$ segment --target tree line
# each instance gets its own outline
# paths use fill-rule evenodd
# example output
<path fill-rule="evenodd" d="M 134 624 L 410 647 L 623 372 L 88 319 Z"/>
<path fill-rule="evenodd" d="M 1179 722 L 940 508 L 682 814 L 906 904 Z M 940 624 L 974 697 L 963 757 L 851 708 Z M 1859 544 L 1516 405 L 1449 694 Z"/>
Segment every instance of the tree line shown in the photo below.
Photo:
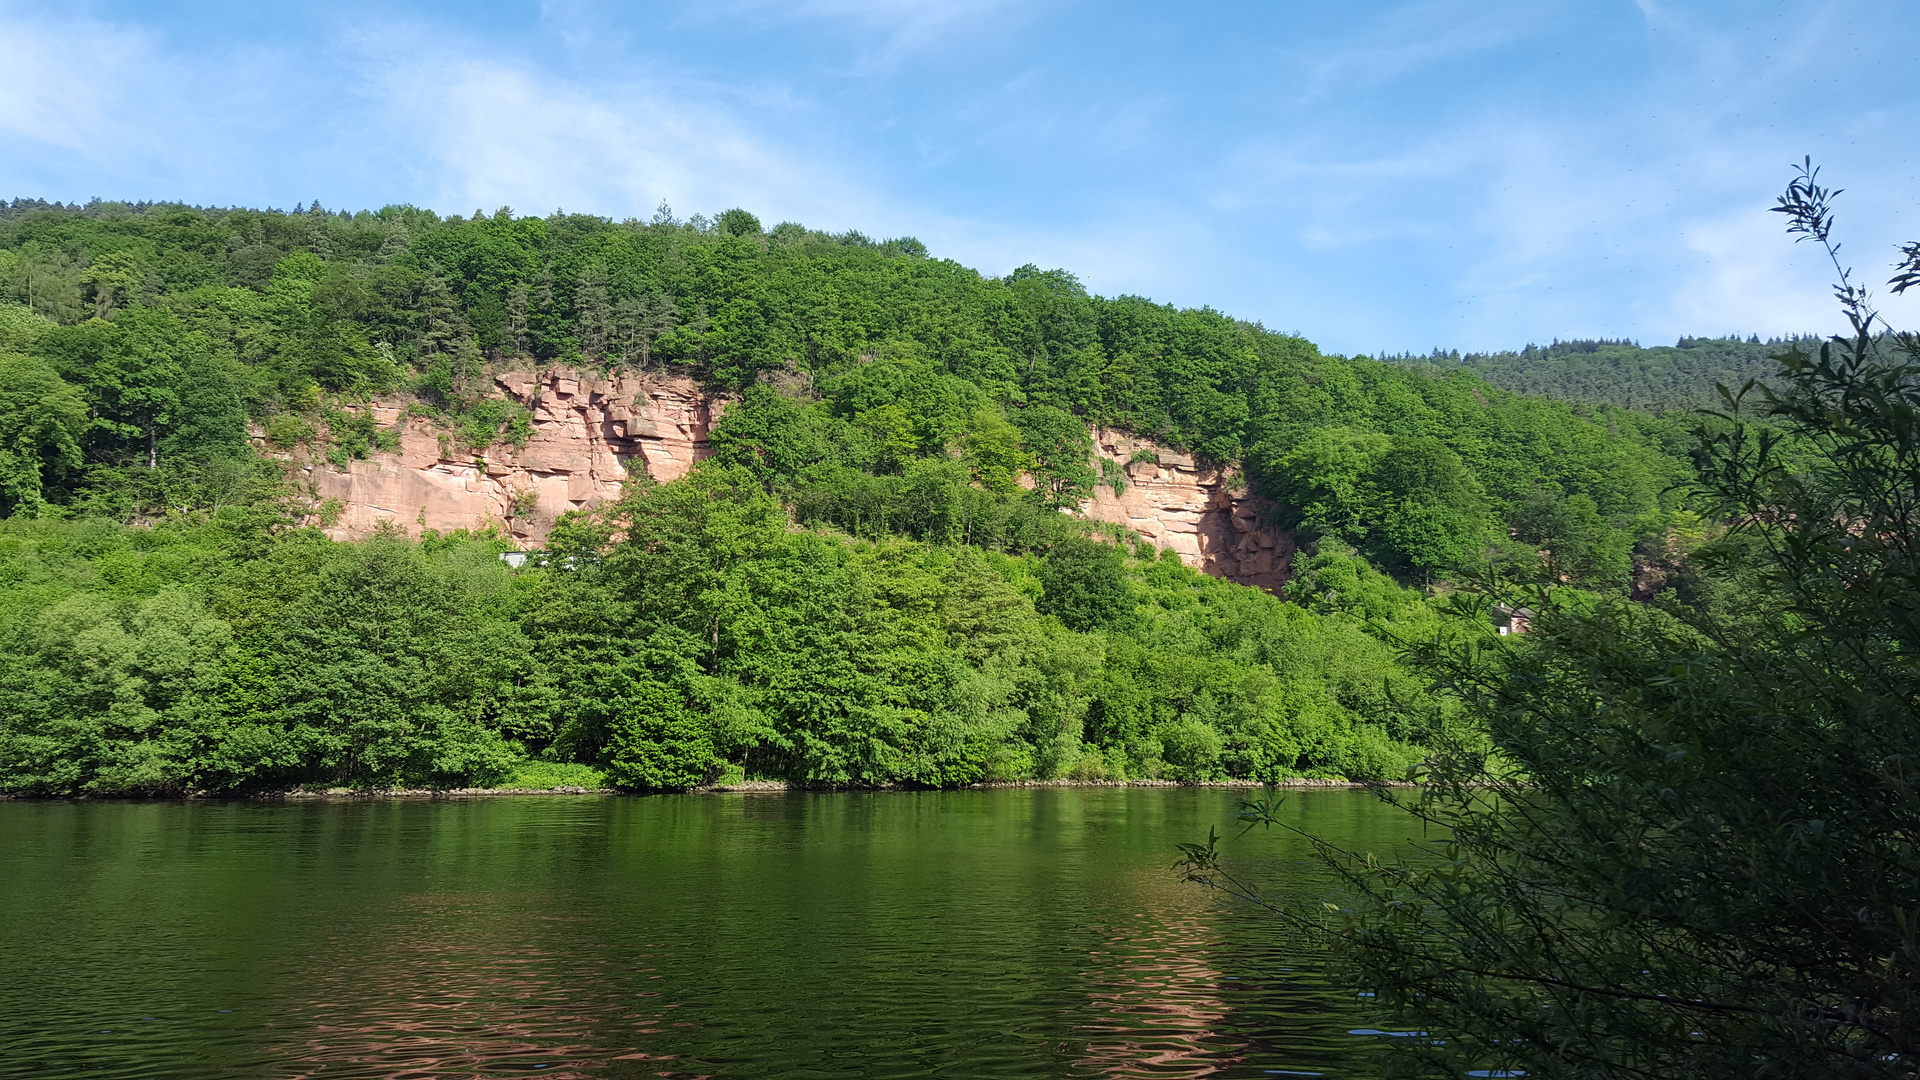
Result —
<path fill-rule="evenodd" d="M 1620 592 L 1669 554 L 1676 531 L 1699 527 L 1668 489 L 1685 471 L 1682 430 L 1671 421 L 1625 410 L 1581 410 L 1500 390 L 1467 372 L 1430 373 L 1336 355 L 1217 312 L 1090 295 L 1070 273 L 1024 267 L 998 279 L 929 255 L 921 243 L 762 224 L 749 212 L 618 222 L 583 215 L 446 217 L 407 206 L 356 212 L 14 202 L 0 211 L 0 494 L 6 639 L 0 763 L 8 790 L 34 793 L 257 790 L 311 783 L 491 783 L 528 760 L 589 763 L 634 788 L 682 787 L 736 774 L 818 783 L 952 783 L 1033 777 L 1398 776 L 1447 725 L 1450 706 L 1396 668 L 1381 627 L 1427 625 L 1427 594 L 1476 566 L 1540 567 L 1584 590 Z M 280 468 L 247 434 L 336 469 L 397 439 L 354 405 L 379 397 L 443 425 L 451 453 L 527 437 L 527 409 L 491 390 L 495 372 L 548 364 L 682 372 L 735 399 L 711 434 L 716 459 L 675 485 L 634 481 L 625 500 L 560 524 L 547 559 L 515 574 L 497 563 L 497 536 L 327 542 Z M 1092 424 L 1124 428 L 1239 470 L 1304 545 L 1285 599 L 1213 581 L 1065 515 L 1097 486 L 1127 481 L 1091 457 Z"/>
<path fill-rule="evenodd" d="M 1751 380 L 1766 381 L 1779 376 L 1778 356 L 1797 346 L 1804 351 L 1818 348 L 1818 335 L 1775 337 L 1764 341 L 1757 335 L 1721 337 L 1682 337 L 1672 346 L 1645 346 L 1627 339 L 1577 339 L 1490 353 L 1435 349 L 1429 355 L 1381 355 L 1383 361 L 1419 370 L 1444 371 L 1464 367 L 1494 386 L 1524 394 L 1571 402 L 1655 412 L 1684 412 L 1716 404 L 1716 386 L 1739 387 Z"/>
<path fill-rule="evenodd" d="M 1211 311 L 1090 295 L 1069 272 L 1024 267 L 998 279 L 928 255 L 919 242 L 826 234 L 786 222 L 767 230 L 745 210 L 682 222 L 664 207 L 648 222 L 502 211 L 446 218 L 404 205 L 349 214 L 305 206 L 294 212 L 99 203 L 66 207 L 17 201 L 0 212 L 0 294 L 14 301 L 0 317 L 22 395 L 51 400 L 54 375 L 86 399 L 91 415 L 21 433 L 6 500 L 89 501 L 122 512 L 232 477 L 191 476 L 202 462 L 243 457 L 243 416 L 288 444 L 330 427 L 335 462 L 378 448 L 381 432 L 356 430 L 341 403 L 398 394 L 471 446 L 526 437 L 525 410 L 491 392 L 492 370 L 548 362 L 686 371 L 717 390 L 748 396 L 737 429 L 761 441 L 751 463 L 769 483 L 793 484 L 809 468 L 805 516 L 846 526 L 926 516 L 896 505 L 933 482 L 901 479 L 922 460 L 964 458 L 969 485 L 1002 492 L 1023 467 L 1039 466 L 1056 504 L 1083 498 L 1095 482 L 1069 429 L 1100 423 L 1234 466 L 1286 508 L 1280 524 L 1351 546 L 1394 574 L 1428 579 L 1488 558 L 1530 560 L 1538 550 L 1568 552 L 1567 571 L 1606 588 L 1625 585 L 1635 549 L 1657 547 L 1673 505 L 1659 494 L 1684 473 L 1680 427 L 1622 409 L 1583 412 L 1501 391 L 1468 372 L 1426 373 L 1321 354 L 1311 343 Z"/>

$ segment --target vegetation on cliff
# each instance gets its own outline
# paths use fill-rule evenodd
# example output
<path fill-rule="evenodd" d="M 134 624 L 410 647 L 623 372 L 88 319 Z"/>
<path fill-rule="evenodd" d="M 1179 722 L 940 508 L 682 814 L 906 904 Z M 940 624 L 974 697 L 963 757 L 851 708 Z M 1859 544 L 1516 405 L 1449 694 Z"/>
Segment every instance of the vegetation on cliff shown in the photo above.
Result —
<path fill-rule="evenodd" d="M 524 755 L 597 764 L 626 787 L 680 788 L 733 776 L 838 784 L 953 784 L 1036 777 L 1201 779 L 1303 775 L 1397 778 L 1447 722 L 1448 707 L 1395 665 L 1391 650 L 1351 616 L 1317 613 L 1193 571 L 1168 554 L 1064 538 L 1046 558 L 796 529 L 747 470 L 709 466 L 674 484 L 637 483 L 619 505 L 561 526 L 543 563 L 514 573 L 496 557 L 504 543 L 472 536 L 338 543 L 251 506 L 137 528 L 100 520 L 6 520 L 0 538 L 0 787 L 18 794 L 240 792 L 313 784 L 460 786 L 500 781 Z M 1425 617 L 1420 599 L 1389 584 L 1409 621 Z"/>
<path fill-rule="evenodd" d="M 1284 504 L 1285 525 L 1340 539 L 1395 574 L 1438 575 L 1491 558 L 1532 562 L 1538 550 L 1591 552 L 1566 569 L 1605 587 L 1623 585 L 1632 548 L 1657 542 L 1667 524 L 1659 493 L 1680 476 L 1675 428 L 1620 409 L 1591 415 L 1497 390 L 1465 371 L 1434 377 L 1385 364 L 1323 356 L 1311 343 L 1205 310 L 1178 310 L 1137 297 L 1092 297 L 1069 273 L 1024 267 L 998 279 L 929 256 L 918 242 L 823 234 L 788 223 L 769 230 L 743 211 L 682 223 L 664 208 L 648 223 L 574 215 L 442 217 L 406 206 L 353 214 L 105 204 L 66 208 L 18 201 L 0 212 L 0 293 L 14 302 L 0 318 L 0 350 L 36 360 L 87 400 L 90 418 L 63 442 L 45 430 L 9 460 L 5 510 L 31 501 L 120 515 L 228 501 L 233 470 L 207 467 L 245 456 L 241 417 L 250 416 L 279 441 L 297 441 L 328 420 L 336 459 L 368 453 L 392 436 L 335 406 L 376 393 L 405 393 L 467 445 L 514 439 L 525 412 L 493 391 L 489 371 L 546 362 L 685 370 L 717 389 L 748 395 L 717 435 L 732 462 L 752 469 L 810 522 L 944 539 L 947 517 L 922 509 L 927 500 L 968 503 L 967 520 L 1006 519 L 1023 471 L 1041 480 L 1041 501 L 1070 506 L 1098 481 L 1083 453 L 1086 424 L 1113 426 L 1232 465 Z"/>
<path fill-rule="evenodd" d="M 0 607 L 0 786 L 19 792 L 236 791 L 304 783 L 485 783 L 523 754 L 601 765 L 633 787 L 678 787 L 735 774 L 835 783 L 952 783 L 1033 776 L 1396 776 L 1444 726 L 1447 706 L 1406 678 L 1374 634 L 1432 618 L 1418 589 L 1475 566 L 1539 567 L 1590 590 L 1623 590 L 1636 564 L 1662 559 L 1678 518 L 1668 487 L 1684 474 L 1673 424 L 1626 410 L 1587 412 L 1498 390 L 1467 372 L 1432 373 L 1322 355 L 1311 343 L 1214 313 L 1090 295 L 1069 273 L 1025 267 L 998 279 L 929 256 L 919 243 L 762 225 L 748 213 L 620 223 L 579 215 L 442 217 L 406 206 L 355 214 L 15 202 L 0 214 Z M 450 450 L 524 437 L 526 408 L 493 390 L 493 372 L 550 363 L 683 372 L 737 398 L 711 433 L 715 460 L 676 484 L 633 483 L 625 501 L 560 525 L 545 564 L 509 574 L 487 536 L 329 543 L 246 435 L 255 423 L 271 447 L 320 441 L 337 467 L 395 442 L 356 402 L 391 394 L 446 427 Z M 1120 427 L 1241 470 L 1308 550 L 1284 602 L 1200 577 L 1159 552 L 1086 543 L 1069 513 L 1098 483 L 1125 484 L 1089 459 L 1091 424 Z"/>

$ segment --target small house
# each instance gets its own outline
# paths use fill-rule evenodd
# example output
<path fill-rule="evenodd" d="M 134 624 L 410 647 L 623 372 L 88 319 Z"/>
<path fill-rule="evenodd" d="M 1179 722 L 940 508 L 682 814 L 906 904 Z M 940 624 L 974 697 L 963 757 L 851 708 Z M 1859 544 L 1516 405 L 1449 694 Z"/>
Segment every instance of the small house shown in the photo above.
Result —
<path fill-rule="evenodd" d="M 1529 630 L 1534 612 L 1529 608 L 1498 604 L 1492 609 L 1492 622 L 1500 636 L 1526 634 Z"/>

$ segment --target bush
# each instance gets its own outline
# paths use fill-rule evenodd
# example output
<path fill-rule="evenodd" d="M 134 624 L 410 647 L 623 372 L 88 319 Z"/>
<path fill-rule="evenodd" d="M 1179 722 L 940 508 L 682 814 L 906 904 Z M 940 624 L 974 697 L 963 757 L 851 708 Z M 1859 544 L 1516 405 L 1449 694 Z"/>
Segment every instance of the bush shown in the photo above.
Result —
<path fill-rule="evenodd" d="M 1126 584 L 1123 557 L 1118 547 L 1072 536 L 1056 543 L 1043 561 L 1039 576 L 1043 594 L 1034 606 L 1039 613 L 1054 615 L 1070 629 L 1083 632 L 1110 626 L 1127 614 L 1132 606 Z"/>
<path fill-rule="evenodd" d="M 617 786 L 641 790 L 682 790 L 703 785 L 715 775 L 718 763 L 709 726 L 689 709 L 685 697 L 670 686 L 654 681 L 634 682 L 615 708 L 609 731 L 607 777 Z"/>
<path fill-rule="evenodd" d="M 282 413 L 274 416 L 267 422 L 266 435 L 269 444 L 279 449 L 288 449 L 311 440 L 316 433 L 316 427 L 310 420 L 293 413 Z"/>
<path fill-rule="evenodd" d="M 1162 756 L 1171 779 L 1192 781 L 1214 779 L 1218 772 L 1218 764 L 1223 746 L 1221 734 L 1214 727 L 1197 719 L 1186 718 L 1156 726 L 1150 734 L 1160 742 Z"/>

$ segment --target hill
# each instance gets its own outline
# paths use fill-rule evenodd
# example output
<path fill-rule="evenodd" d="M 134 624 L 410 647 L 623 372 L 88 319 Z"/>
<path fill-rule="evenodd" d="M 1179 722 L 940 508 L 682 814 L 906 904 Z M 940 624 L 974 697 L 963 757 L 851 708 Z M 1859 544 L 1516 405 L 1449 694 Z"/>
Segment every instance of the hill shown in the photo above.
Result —
<path fill-rule="evenodd" d="M 743 400 L 713 434 L 720 454 L 823 521 L 925 521 L 928 515 L 903 503 L 934 491 L 985 504 L 979 513 L 1017 512 L 1016 479 L 1038 484 L 1042 502 L 1071 508 L 1099 481 L 1086 452 L 1086 425 L 1117 429 L 1236 468 L 1280 504 L 1280 525 L 1341 538 L 1397 574 L 1427 575 L 1492 554 L 1524 558 L 1550 542 L 1594 581 L 1624 582 L 1632 544 L 1658 531 L 1659 499 L 1679 463 L 1661 447 L 1672 428 L 1624 411 L 1590 415 L 1500 390 L 1470 371 L 1429 372 L 1323 355 L 1311 343 L 1206 309 L 1179 310 L 1138 297 L 1093 297 L 1067 271 L 1023 267 L 1000 279 L 928 255 L 917 240 L 822 234 L 788 222 L 768 229 L 744 210 L 681 222 L 664 210 L 648 223 L 569 215 L 518 218 L 509 211 L 448 218 L 405 206 L 352 214 L 109 204 L 67 208 L 16 201 L 0 217 L 0 287 L 40 318 L 14 318 L 16 341 L 87 398 L 93 418 L 76 437 L 80 459 L 47 460 L 47 499 L 129 514 L 170 466 L 237 455 L 243 414 L 288 439 L 324 426 L 333 456 L 363 454 L 392 438 L 338 414 L 342 404 L 397 392 L 446 430 L 451 449 L 526 438 L 526 409 L 495 392 L 490 374 L 529 363 L 678 372 Z"/>
<path fill-rule="evenodd" d="M 1399 670 L 1378 628 L 1425 633 L 1435 619 L 1414 587 L 1490 561 L 1552 571 L 1596 590 L 1626 587 L 1636 545 L 1659 545 L 1670 524 L 1674 425 L 1630 410 L 1576 408 L 1499 389 L 1470 371 L 1431 372 L 1323 354 L 1310 342 L 1212 311 L 1090 295 L 1069 272 L 1027 266 L 998 278 L 931 256 L 920 242 L 761 224 L 750 212 L 619 222 L 584 215 L 444 217 L 404 205 L 354 213 L 17 201 L 0 211 L 0 626 L 0 790 L 38 794 L 269 790 L 302 783 L 455 784 L 500 780 L 527 757 L 592 765 L 632 788 L 676 788 L 736 775 L 830 784 L 951 784 L 1024 778 L 1393 776 L 1447 723 L 1454 707 Z M 365 544 L 329 541 L 311 477 L 402 448 L 454 471 L 528 445 L 554 394 L 663 378 L 727 401 L 693 472 L 662 484 L 637 471 L 553 522 L 541 556 L 516 572 L 494 557 L 515 544 L 502 533 L 436 532 L 397 513 Z M 1208 579 L 1143 539 L 1083 518 L 1090 495 L 1148 473 L 1141 455 L 1181 454 L 1253 488 L 1300 551 L 1282 598 Z"/>
<path fill-rule="evenodd" d="M 1519 351 L 1463 354 L 1438 350 L 1427 356 L 1405 355 L 1380 357 L 1383 361 L 1417 370 L 1443 372 L 1463 368 L 1496 387 L 1539 397 L 1655 412 L 1711 407 L 1718 402 L 1717 384 L 1736 391 L 1749 380 L 1764 382 L 1779 370 L 1774 357 L 1797 345 L 1817 346 L 1818 338 L 1777 338 L 1764 341 L 1752 338 L 1680 338 L 1676 345 L 1645 347 L 1629 340 L 1557 340 L 1544 347 L 1530 344 Z"/>

